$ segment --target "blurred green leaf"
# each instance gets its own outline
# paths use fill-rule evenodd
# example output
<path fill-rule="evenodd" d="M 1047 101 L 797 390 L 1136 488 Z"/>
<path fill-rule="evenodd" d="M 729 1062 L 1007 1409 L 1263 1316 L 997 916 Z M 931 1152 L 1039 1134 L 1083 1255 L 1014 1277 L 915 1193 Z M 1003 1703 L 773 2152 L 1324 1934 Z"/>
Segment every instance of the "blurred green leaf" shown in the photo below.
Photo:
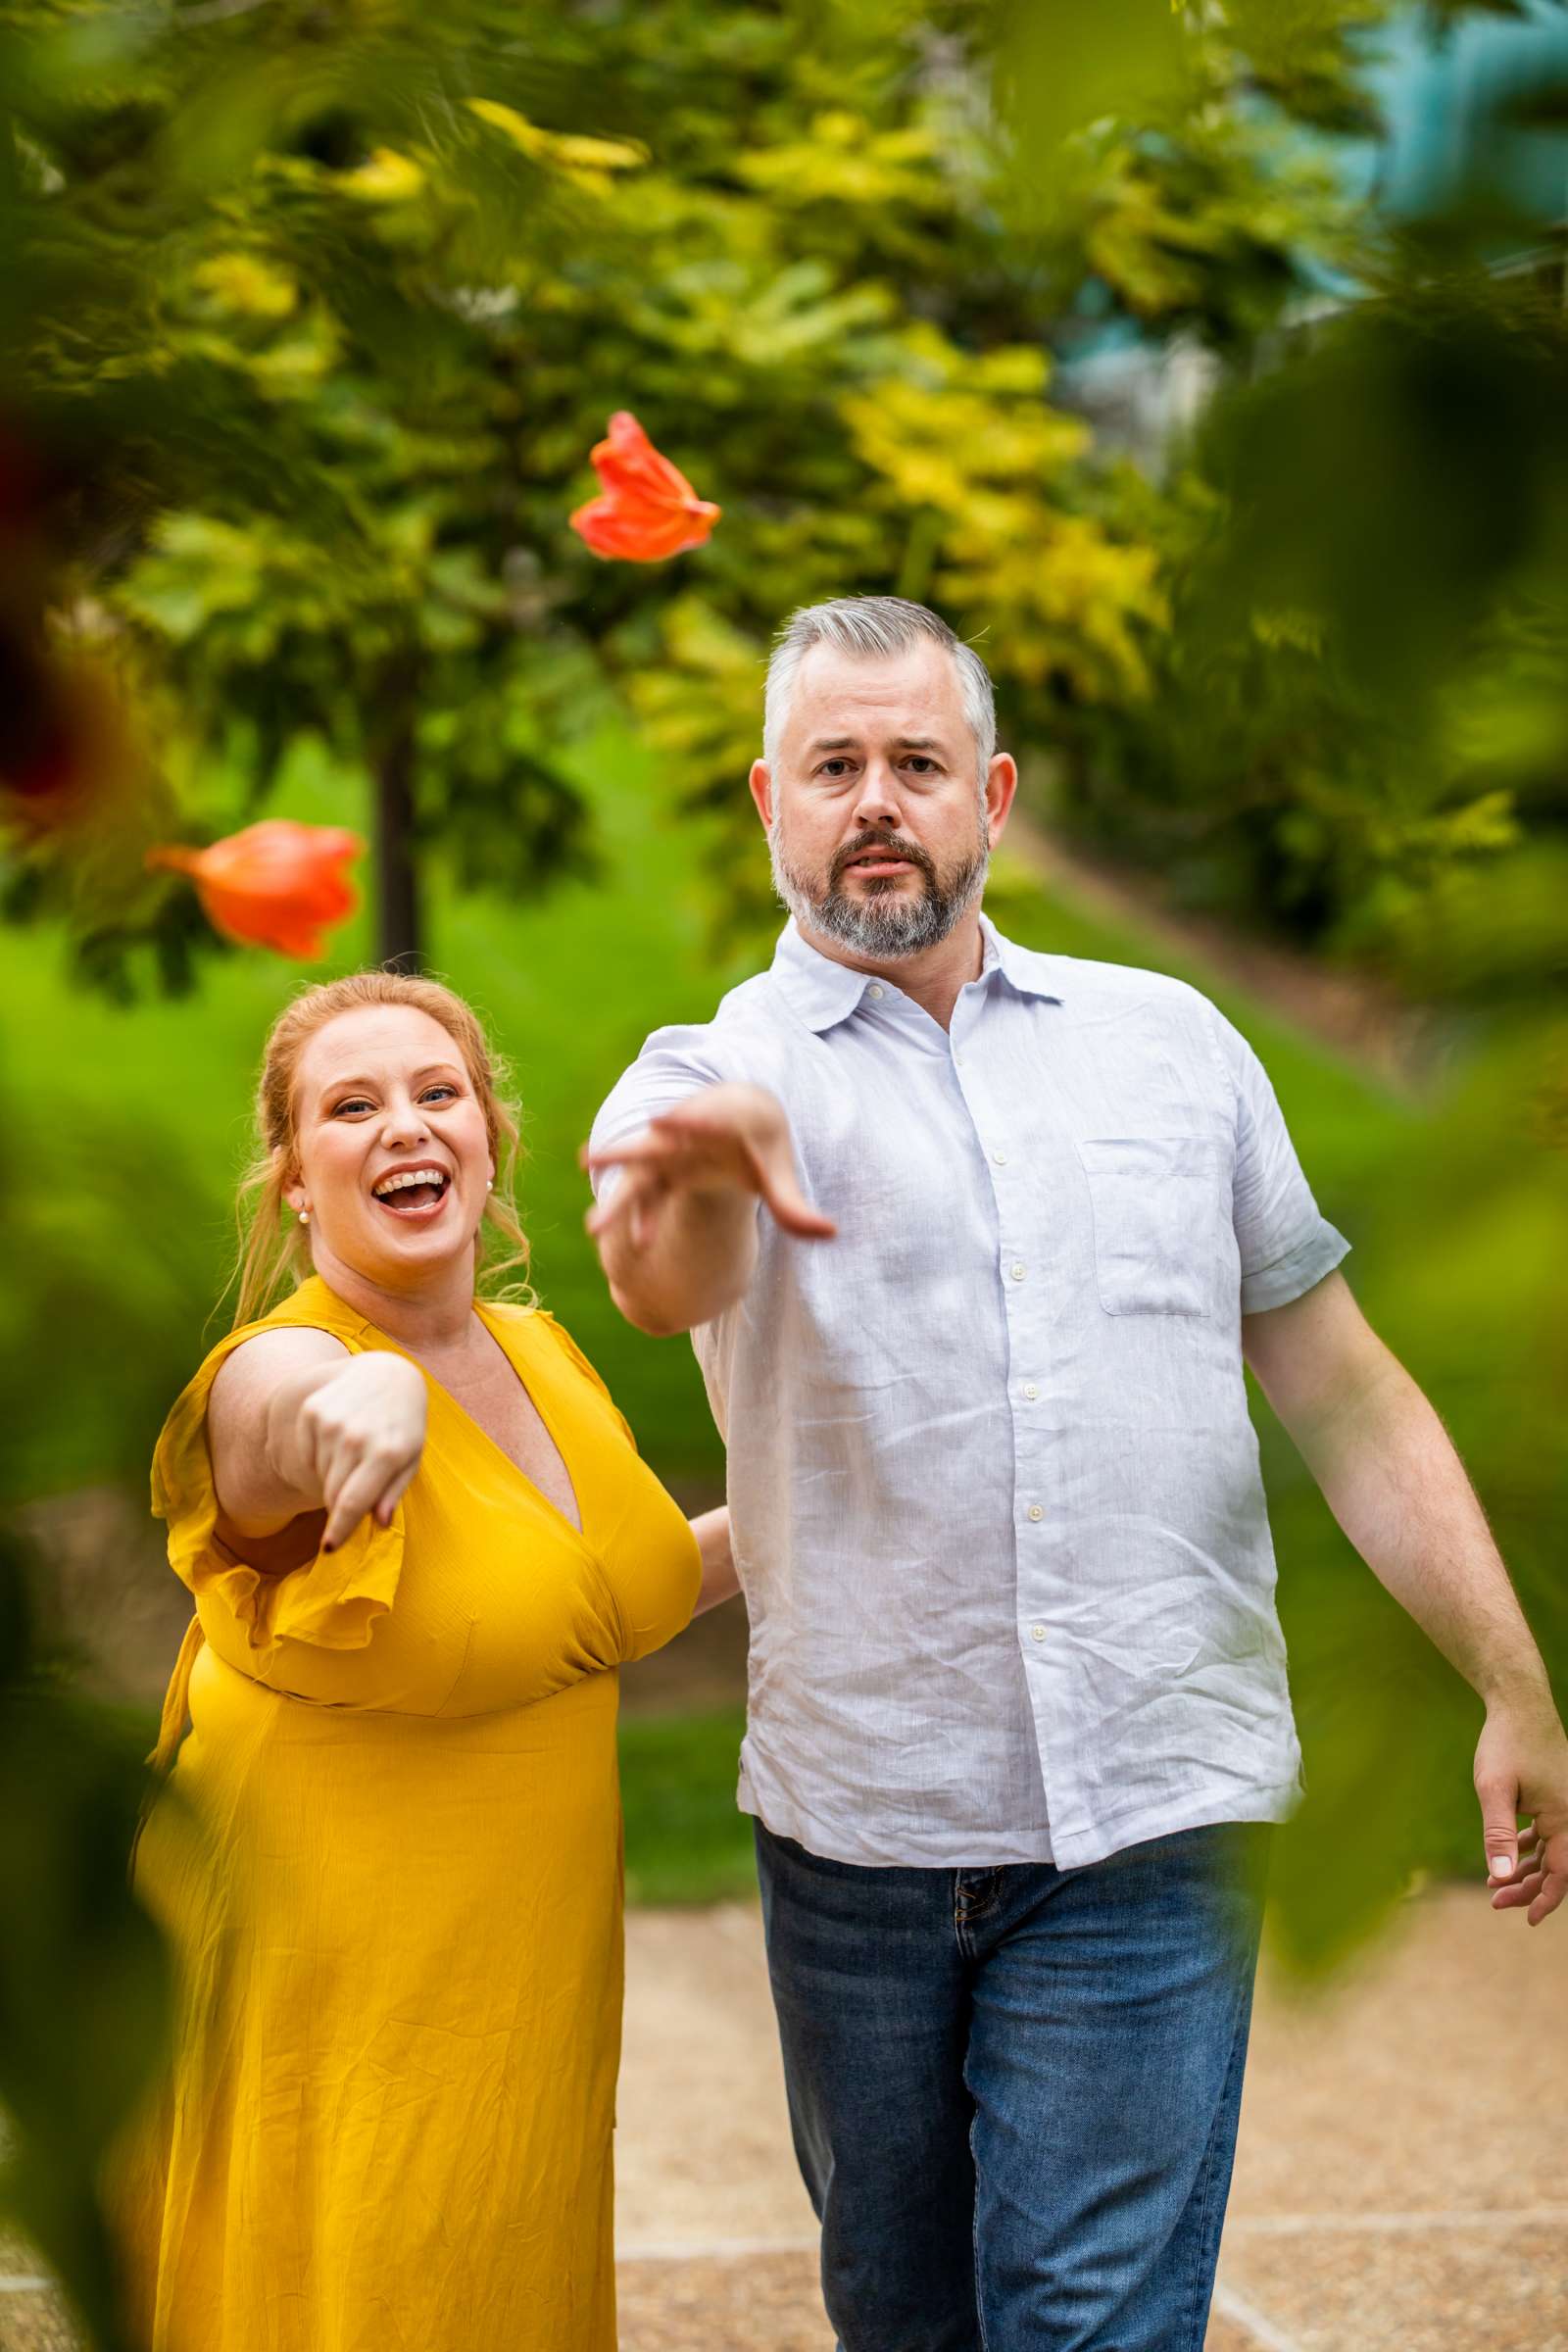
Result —
<path fill-rule="evenodd" d="M 101 1711 L 67 1695 L 51 1679 L 29 1634 L 23 1555 L 9 1540 L 0 1539 L 0 1885 L 7 1894 L 7 1930 L 0 1941 L 0 2101 L 12 2145 L 0 2182 L 0 2202 L 51 2264 L 100 2352 L 138 2352 L 127 2325 L 122 2278 L 105 2187 L 112 2149 L 168 2048 L 170 1978 L 161 1938 L 128 1888 L 127 1866 L 144 1781 L 133 1738 Z"/>
<path fill-rule="evenodd" d="M 1568 513 L 1568 349 L 1556 306 L 1526 293 L 1476 283 L 1361 305 L 1326 328 L 1295 362 L 1235 394 L 1217 410 L 1207 436 L 1207 465 L 1230 503 L 1229 528 L 1215 577 L 1220 608 L 1234 614 L 1250 606 L 1302 608 L 1328 624 L 1333 659 L 1366 688 L 1419 701 L 1466 652 L 1507 589 L 1557 567 Z"/>
<path fill-rule="evenodd" d="M 1049 179 L 1064 139 L 1102 116 L 1149 120 L 1177 98 L 1182 88 L 1185 11 L 1170 0 L 1054 0 L 1049 8 L 1033 0 L 1009 0 L 998 10 L 998 95 L 1015 143 L 1016 168 L 1021 174 Z"/>

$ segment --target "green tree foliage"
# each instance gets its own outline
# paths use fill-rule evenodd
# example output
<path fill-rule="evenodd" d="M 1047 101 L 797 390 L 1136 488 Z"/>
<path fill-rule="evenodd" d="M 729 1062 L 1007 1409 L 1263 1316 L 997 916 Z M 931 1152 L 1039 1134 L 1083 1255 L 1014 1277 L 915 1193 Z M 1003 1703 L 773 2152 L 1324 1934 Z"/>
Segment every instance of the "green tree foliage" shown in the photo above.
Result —
<path fill-rule="evenodd" d="M 673 0 L 514 18 L 470 0 L 430 25 L 401 7 L 326 21 L 273 8 L 153 18 L 109 0 L 74 10 L 12 0 L 3 34 L 15 138 L 0 205 L 19 267 L 0 300 L 20 417 L 52 464 L 53 603 L 74 642 L 128 679 L 144 812 L 90 862 L 37 845 L 12 863 L 13 911 L 70 901 L 90 971 L 112 979 L 140 935 L 178 978 L 198 938 L 186 889 L 141 875 L 146 836 L 222 831 L 258 812 L 291 744 L 315 732 L 374 783 L 385 951 L 418 947 L 417 871 L 434 855 L 516 897 L 588 854 L 561 750 L 610 688 L 626 688 L 688 790 L 751 822 L 734 789 L 755 745 L 756 671 L 778 616 L 799 601 L 858 588 L 932 597 L 988 652 L 1012 735 L 1057 752 L 1059 815 L 1157 862 L 1186 894 L 1408 969 L 1414 909 L 1556 822 L 1542 648 L 1555 632 L 1548 562 L 1511 560 L 1519 534 L 1547 549 L 1538 495 L 1561 360 L 1549 301 L 1500 319 L 1480 264 L 1495 250 L 1511 147 L 1551 135 L 1553 88 L 1512 86 L 1479 126 L 1457 201 L 1397 225 L 1360 199 L 1336 142 L 1377 129 L 1365 70 L 1395 13 L 1391 0 L 1015 6 L 996 0 L 804 0 L 738 15 Z M 1053 385 L 1053 359 L 1110 331 L 1206 345 L 1232 382 L 1203 448 L 1157 487 L 1103 455 Z M 627 404 L 725 515 L 711 543 L 663 571 L 597 563 L 565 527 L 606 415 Z M 1479 741 L 1470 708 L 1499 709 L 1535 649 L 1535 769 L 1520 777 L 1524 739 Z M 1368 658 L 1397 631 L 1405 696 L 1368 693 Z M 1298 323 L 1328 287 L 1360 316 L 1342 330 Z"/>
<path fill-rule="evenodd" d="M 26 427 L 63 460 L 57 606 L 160 712 L 159 768 L 195 824 L 214 831 L 254 812 L 292 739 L 315 730 L 377 780 L 388 947 L 417 944 L 402 845 L 440 850 L 469 878 L 518 892 L 581 854 L 579 808 L 553 756 L 606 677 L 637 676 L 698 786 L 712 779 L 700 728 L 729 755 L 704 649 L 760 648 L 783 609 L 816 594 L 896 584 L 997 611 L 985 573 L 1006 561 L 1019 608 L 998 647 L 1026 696 L 1137 694 L 1143 633 L 1161 613 L 1150 557 L 1106 513 L 1084 428 L 1053 411 L 1026 274 L 1010 269 L 960 132 L 975 81 L 908 0 L 805 0 L 745 18 L 677 1 L 532 17 L 526 34 L 470 0 L 434 26 L 405 9 L 308 23 L 291 11 L 204 10 L 178 24 L 109 4 L 64 15 L 37 3 L 11 11 L 16 151 L 7 225 L 28 264 L 9 334 Z M 597 563 L 566 530 L 590 444 L 624 405 L 727 514 L 714 543 L 666 580 Z M 170 948 L 172 899 L 126 867 L 97 949 L 150 927 Z M 243 808 L 215 805 L 217 755 L 247 779 Z M 15 903 L 43 897 L 36 853 Z"/>

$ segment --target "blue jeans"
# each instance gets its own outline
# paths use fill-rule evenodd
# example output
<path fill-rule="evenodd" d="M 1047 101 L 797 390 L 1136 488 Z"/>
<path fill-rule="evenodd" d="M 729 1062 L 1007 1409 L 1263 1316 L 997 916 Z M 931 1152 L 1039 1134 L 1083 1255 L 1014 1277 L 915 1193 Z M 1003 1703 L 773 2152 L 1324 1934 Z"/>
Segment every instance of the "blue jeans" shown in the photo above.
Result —
<path fill-rule="evenodd" d="M 1232 2164 L 1246 2055 L 1268 1831 L 1233 1823 L 1173 1834 L 1074 1871 L 1028 1864 L 967 1870 L 861 1867 L 821 1859 L 756 1824 L 768 1958 L 798 2158 L 821 2224 L 823 2298 L 845 2352 L 1201 2352 Z"/>

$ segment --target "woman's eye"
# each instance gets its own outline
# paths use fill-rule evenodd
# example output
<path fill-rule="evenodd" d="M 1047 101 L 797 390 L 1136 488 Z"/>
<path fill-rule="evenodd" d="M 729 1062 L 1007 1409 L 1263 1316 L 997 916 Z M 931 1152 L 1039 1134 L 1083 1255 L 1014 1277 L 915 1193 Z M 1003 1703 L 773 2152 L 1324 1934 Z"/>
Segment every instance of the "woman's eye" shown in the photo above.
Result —
<path fill-rule="evenodd" d="M 424 1090 L 421 1100 L 428 1100 L 433 1096 L 445 1096 L 456 1100 L 458 1089 L 444 1082 L 436 1086 Z"/>
<path fill-rule="evenodd" d="M 338 1116 L 348 1112 L 361 1111 L 370 1107 L 368 1102 L 362 1098 L 346 1099 L 334 1106 L 333 1116 Z"/>

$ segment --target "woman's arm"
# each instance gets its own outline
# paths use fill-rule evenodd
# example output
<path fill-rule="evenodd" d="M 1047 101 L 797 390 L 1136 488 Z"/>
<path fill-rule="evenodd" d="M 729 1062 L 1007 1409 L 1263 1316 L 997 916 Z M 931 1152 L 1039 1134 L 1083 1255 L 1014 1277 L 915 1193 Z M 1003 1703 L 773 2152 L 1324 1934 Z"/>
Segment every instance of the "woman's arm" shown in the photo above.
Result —
<path fill-rule="evenodd" d="M 207 1428 L 219 1501 L 227 1526 L 243 1538 L 267 1539 L 306 1512 L 325 1511 L 321 1549 L 335 1550 L 369 1510 L 384 1527 L 417 1467 L 425 1432 L 427 1393 L 423 1375 L 408 1358 L 378 1349 L 355 1355 L 327 1333 L 300 1328 L 258 1334 L 229 1355 L 213 1383 Z"/>
<path fill-rule="evenodd" d="M 693 1613 L 694 1617 L 732 1597 L 740 1588 L 731 1546 L 728 1507 L 720 1507 L 701 1515 L 690 1522 L 698 1541 L 702 1558 L 702 1583 Z"/>

